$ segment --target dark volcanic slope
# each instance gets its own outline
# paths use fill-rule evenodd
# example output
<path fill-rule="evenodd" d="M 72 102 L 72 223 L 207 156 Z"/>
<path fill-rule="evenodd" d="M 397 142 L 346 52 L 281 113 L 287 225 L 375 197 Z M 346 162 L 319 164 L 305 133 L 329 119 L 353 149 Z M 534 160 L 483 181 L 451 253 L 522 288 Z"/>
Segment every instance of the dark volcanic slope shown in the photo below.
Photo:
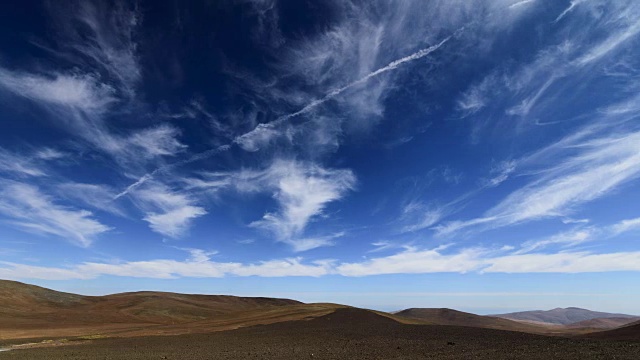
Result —
<path fill-rule="evenodd" d="M 52 348 L 17 350 L 1 354 L 0 359 L 4 357 L 16 360 L 61 359 L 85 360 L 92 359 L 131 360 L 156 359 L 329 359 L 511 359 L 638 359 L 640 355 L 640 343 L 612 342 L 559 338 L 496 330 L 453 326 L 405 325 L 367 311 L 358 309 L 338 309 L 334 313 L 306 321 L 294 321 L 208 334 L 97 340 L 90 343 Z"/>
<path fill-rule="evenodd" d="M 582 321 L 600 318 L 637 318 L 636 316 L 624 314 L 618 314 L 601 312 L 597 312 L 579 308 L 570 307 L 568 308 L 558 308 L 546 311 L 541 310 L 492 315 L 493 316 L 512 320 L 541 322 L 555 324 L 566 325 Z"/>
<path fill-rule="evenodd" d="M 395 313 L 395 315 L 409 318 L 422 320 L 435 325 L 444 325 L 467 326 L 494 329 L 531 332 L 542 332 L 547 329 L 539 326 L 525 324 L 511 320 L 488 316 L 482 316 L 470 313 L 463 312 L 446 308 L 411 308 Z"/>

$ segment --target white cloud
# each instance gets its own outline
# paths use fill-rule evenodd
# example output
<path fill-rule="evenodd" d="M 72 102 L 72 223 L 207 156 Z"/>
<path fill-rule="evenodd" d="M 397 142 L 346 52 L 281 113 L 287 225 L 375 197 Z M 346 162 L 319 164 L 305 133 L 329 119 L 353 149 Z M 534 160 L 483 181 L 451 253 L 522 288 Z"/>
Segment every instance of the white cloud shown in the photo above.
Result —
<path fill-rule="evenodd" d="M 519 1 L 510 5 L 509 6 L 510 9 L 518 8 L 532 3 L 536 1 L 534 0 L 521 0 L 523 1 Z"/>
<path fill-rule="evenodd" d="M 97 236 L 111 230 L 107 226 L 94 219 L 91 212 L 84 210 L 78 210 L 56 204 L 50 197 L 42 193 L 34 186 L 11 181 L 3 181 L 0 185 L 1 189 L 0 206 L 0 212 L 12 219 L 9 223 L 29 231 L 54 235 L 83 247 L 89 246 Z"/>
<path fill-rule="evenodd" d="M 92 113 L 103 113 L 110 105 L 116 101 L 113 88 L 101 82 L 93 75 L 62 74 L 58 73 L 48 76 L 27 73 L 13 72 L 0 68 L 0 86 L 15 94 L 28 99 L 50 105 L 62 106 Z"/>
<path fill-rule="evenodd" d="M 431 209 L 420 213 L 422 214 L 419 217 L 419 221 L 403 227 L 401 232 L 412 232 L 432 227 L 442 219 L 447 212 L 443 209 Z"/>
<path fill-rule="evenodd" d="M 551 254 L 537 253 L 500 255 L 509 249 L 495 250 L 476 248 L 469 248 L 445 254 L 446 247 L 431 249 L 419 249 L 412 247 L 405 247 L 402 251 L 392 255 L 365 260 L 361 262 L 341 263 L 335 260 L 325 260 L 306 262 L 301 258 L 289 258 L 264 261 L 256 263 L 216 262 L 211 260 L 211 256 L 216 253 L 197 249 L 185 249 L 190 253 L 190 257 L 183 261 L 164 259 L 109 263 L 86 262 L 64 268 L 34 266 L 8 262 L 0 262 L 0 277 L 8 279 L 42 279 L 53 280 L 76 279 L 93 279 L 103 275 L 144 278 L 157 278 L 164 279 L 188 277 L 205 278 L 213 278 L 229 276 L 249 276 L 272 277 L 307 276 L 317 277 L 336 274 L 349 277 L 357 277 L 390 274 L 461 273 L 473 272 L 480 273 L 572 273 L 630 271 L 640 271 L 640 252 L 625 252 L 596 254 L 587 252 L 566 252 Z"/>
<path fill-rule="evenodd" d="M 35 153 L 34 156 L 35 157 L 42 160 L 49 161 L 56 160 L 64 158 L 68 156 L 69 155 L 65 153 L 55 149 L 49 148 L 43 148 Z"/>
<path fill-rule="evenodd" d="M 31 279 L 52 280 L 90 279 L 94 278 L 95 275 L 83 273 L 75 269 L 67 269 L 51 267 L 45 267 L 5 262 L 0 262 L 0 275 L 1 278 L 11 280 Z"/>
<path fill-rule="evenodd" d="M 636 178 L 640 175 L 640 132 L 617 136 L 605 137 L 581 144 L 583 150 L 579 155 L 569 158 L 550 169 L 538 179 L 529 185 L 514 192 L 494 208 L 489 211 L 486 215 L 498 218 L 503 224 L 511 224 L 519 222 L 553 216 L 563 216 L 572 207 L 603 196 L 621 185 Z"/>
<path fill-rule="evenodd" d="M 67 182 L 58 185 L 57 188 L 60 196 L 87 205 L 87 206 L 121 216 L 125 216 L 125 212 L 114 200 L 115 192 L 109 187 L 105 185 Z"/>
<path fill-rule="evenodd" d="M 325 169 L 313 164 L 287 160 L 277 160 L 264 172 L 257 174 L 258 183 L 264 184 L 262 191 L 273 191 L 273 196 L 278 202 L 280 209 L 275 213 L 266 213 L 261 220 L 253 222 L 251 226 L 266 229 L 274 233 L 278 240 L 290 243 L 295 243 L 305 229 L 309 221 L 321 214 L 328 203 L 338 200 L 343 197 L 346 192 L 355 186 L 355 177 L 350 170 L 341 170 Z M 308 239 L 303 241 L 306 245 L 298 248 L 309 248 L 312 243 L 316 245 L 328 244 L 327 240 L 321 241 L 317 238 L 312 242 Z"/>
<path fill-rule="evenodd" d="M 640 218 L 629 219 L 623 220 L 609 227 L 609 232 L 614 236 L 630 231 L 640 229 Z"/>
<path fill-rule="evenodd" d="M 496 221 L 496 217 L 484 217 L 463 221 L 458 220 L 450 221 L 438 225 L 433 228 L 436 232 L 436 236 L 447 236 L 455 233 L 459 231 L 470 227 L 475 226 L 483 225 L 492 223 Z"/>
<path fill-rule="evenodd" d="M 479 218 L 465 221 L 454 221 L 437 227 L 438 235 L 447 235 L 463 229 L 475 226 L 481 226 L 485 228 L 493 228 L 552 217 L 566 217 L 575 208 L 583 204 L 611 193 L 623 184 L 637 179 L 640 175 L 640 132 L 630 132 L 621 135 L 615 134 L 586 140 L 581 136 L 572 135 L 522 161 L 522 164 L 547 152 L 546 156 L 554 156 L 556 165 L 539 172 L 529 184 L 513 192 Z"/>
<path fill-rule="evenodd" d="M 595 254 L 584 252 L 564 252 L 555 254 L 544 254 L 538 253 L 534 254 L 510 255 L 491 259 L 489 266 L 483 269 L 482 272 L 491 273 L 499 272 L 502 273 L 574 273 L 597 272 L 622 271 L 640 271 L 640 252 L 623 252 L 617 253 Z"/>
<path fill-rule="evenodd" d="M 586 224 L 590 222 L 590 220 L 588 219 L 577 219 L 569 218 L 565 218 L 561 220 L 563 224 Z"/>
<path fill-rule="evenodd" d="M 140 154 L 139 150 L 143 151 L 141 155 L 151 158 L 163 156 L 174 156 L 179 152 L 185 149 L 187 146 L 181 143 L 176 139 L 180 133 L 178 129 L 166 124 L 144 129 L 134 133 L 123 141 L 122 148 L 126 148 L 132 146 L 136 149 L 127 149 L 122 151 L 130 152 L 132 157 L 136 154 Z"/>
<path fill-rule="evenodd" d="M 233 141 L 247 151 L 256 151 L 276 143 L 276 139 L 287 138 L 291 143 L 295 133 L 311 135 L 312 141 L 302 135 L 294 144 L 316 156 L 321 153 L 334 150 L 338 146 L 343 127 L 361 130 L 376 122 L 384 111 L 384 98 L 395 89 L 395 76 L 401 76 L 401 69 L 426 58 L 433 53 L 439 51 L 454 37 L 457 42 L 464 33 L 468 46 L 476 48 L 479 36 L 483 37 L 481 43 L 486 44 L 490 34 L 506 29 L 527 11 L 512 11 L 509 7 L 515 1 L 457 1 L 441 0 L 427 3 L 418 0 L 401 2 L 373 1 L 365 4 L 349 1 L 329 4 L 338 7 L 341 17 L 324 31 L 310 38 L 302 38 L 284 43 L 278 42 L 273 49 L 272 76 L 265 79 L 230 65 L 226 67 L 227 74 L 237 82 L 236 86 L 250 92 L 244 95 L 252 99 L 253 108 L 239 111 L 241 122 L 255 128 L 235 137 Z M 275 15 L 269 2 L 255 2 L 252 10 L 271 19 L 267 30 L 279 33 L 273 21 Z M 289 119 L 303 115 L 313 115 L 311 119 L 323 117 L 319 125 L 302 131 L 296 131 L 300 124 L 291 125 Z M 199 160 L 227 151 L 230 146 L 222 147 L 194 155 L 188 162 Z M 258 124 L 254 115 L 264 113 L 281 114 L 277 119 L 267 124 Z M 141 177 L 121 195 L 154 177 L 156 170 Z M 338 116 L 329 109 L 319 106 L 333 99 L 341 109 Z M 483 18 L 468 29 L 463 28 L 481 13 Z M 345 112 L 351 116 L 352 121 L 343 123 Z M 270 34 L 259 34 L 270 39 Z M 311 120 L 303 119 L 302 124 Z"/>
<path fill-rule="evenodd" d="M 234 141 L 237 143 L 246 151 L 254 152 L 265 146 L 270 144 L 274 140 L 282 135 L 272 124 L 259 124 L 258 126 L 249 132 L 238 137 Z"/>
<path fill-rule="evenodd" d="M 74 66 L 74 70 L 40 69 L 36 72 L 0 68 L 0 89 L 38 104 L 54 116 L 55 125 L 59 126 L 113 157 L 120 165 L 137 170 L 147 162 L 165 156 L 174 156 L 187 147 L 176 139 L 180 134 L 176 128 L 165 124 L 143 129 L 133 129 L 127 134 L 115 134 L 104 120 L 116 110 L 126 109 L 134 99 L 135 87 L 142 76 L 136 53 L 135 30 L 140 18 L 136 9 L 119 2 L 109 4 L 102 2 L 80 1 L 53 10 L 57 16 L 59 43 L 57 48 L 46 48 Z M 48 156 L 54 155 L 51 151 Z"/>
<path fill-rule="evenodd" d="M 515 252 L 515 254 L 523 254 L 544 248 L 551 245 L 561 244 L 566 247 L 570 246 L 574 246 L 594 239 L 599 233 L 598 229 L 594 228 L 580 228 L 554 235 L 545 239 L 528 241 L 521 245 L 521 249 Z"/>
<path fill-rule="evenodd" d="M 614 10 L 604 15 L 601 21 L 606 25 L 612 35 L 588 49 L 585 53 L 577 59 L 574 64 L 578 66 L 585 66 L 602 59 L 612 54 L 640 32 L 640 24 L 635 20 L 640 14 L 640 6 L 634 2 L 626 3 L 622 1 L 619 3 L 610 5 Z M 598 4 L 593 5 L 598 6 Z"/>
<path fill-rule="evenodd" d="M 576 6 L 586 1 L 584 0 L 572 0 L 568 8 L 567 8 L 555 19 L 555 23 L 559 21 L 572 11 Z"/>
<path fill-rule="evenodd" d="M 157 182 L 153 182 L 142 188 L 136 190 L 133 194 L 135 203 L 146 213 L 144 220 L 148 222 L 152 230 L 160 234 L 173 238 L 177 238 L 182 236 L 186 233 L 194 219 L 207 214 L 206 210 L 202 207 L 194 205 L 194 200 L 187 195 L 182 193 L 171 191 L 167 186 Z"/>
<path fill-rule="evenodd" d="M 512 161 L 504 161 L 500 163 L 496 166 L 491 169 L 491 173 L 495 176 L 488 180 L 488 186 L 494 187 L 499 185 L 508 179 L 511 174 L 516 170 L 517 165 L 516 161 L 510 160 Z"/>
<path fill-rule="evenodd" d="M 281 241 L 291 245 L 294 252 L 302 252 L 306 251 L 320 247 L 332 246 L 335 244 L 333 240 L 344 236 L 344 233 L 340 233 L 332 234 L 333 235 L 314 237 L 285 239 Z"/>
<path fill-rule="evenodd" d="M 35 176 L 33 177 L 45 176 L 47 175 L 44 169 L 32 158 L 28 156 L 22 156 L 8 151 L 0 147 L 0 172 L 9 173 L 15 175 L 28 177 Z"/>
<path fill-rule="evenodd" d="M 118 85 L 118 89 L 125 95 L 130 97 L 134 95 L 134 89 L 141 76 L 142 72 L 138 63 L 137 46 L 135 41 L 136 31 L 141 19 L 141 15 L 134 6 L 119 1 L 111 3 L 95 1 L 77 1 L 57 9 L 58 24 L 61 28 L 59 43 L 61 53 L 68 58 L 75 58 L 77 62 L 83 65 L 87 64 L 108 74 Z"/>
<path fill-rule="evenodd" d="M 316 277 L 329 274 L 331 262 L 321 261 L 303 265 L 300 258 L 292 258 L 272 260 L 246 264 L 230 262 L 215 262 L 208 260 L 208 255 L 203 255 L 197 250 L 198 254 L 185 261 L 180 261 L 163 259 L 115 263 L 103 263 L 87 262 L 64 269 L 60 268 L 27 265 L 8 262 L 0 262 L 0 277 L 7 279 L 39 279 L 54 280 L 77 279 L 93 279 L 103 275 L 126 277 L 165 279 L 184 277 L 205 278 L 217 278 L 227 276 L 249 276 L 272 277 L 297 276 L 309 276 Z"/>
<path fill-rule="evenodd" d="M 252 222 L 250 226 L 266 230 L 275 235 L 276 240 L 291 245 L 294 251 L 298 252 L 312 249 L 317 247 L 333 245 L 333 240 L 344 235 L 340 233 L 328 235 L 304 236 L 305 230 L 309 222 L 322 216 L 324 210 L 329 203 L 339 200 L 350 190 L 354 188 L 357 179 L 350 170 L 342 169 L 326 169 L 314 163 L 291 160 L 277 159 L 267 168 L 263 170 L 242 170 L 234 172 L 217 172 L 201 173 L 199 178 L 188 178 L 183 180 L 189 189 L 202 189 L 215 193 L 224 189 L 233 189 L 241 193 L 271 193 L 278 204 L 278 211 L 265 213 L 262 219 Z"/>
<path fill-rule="evenodd" d="M 574 221 L 569 224 L 582 224 L 570 230 L 559 233 L 552 236 L 537 240 L 533 240 L 527 241 L 521 244 L 521 248 L 513 254 L 524 254 L 539 250 L 552 245 L 562 245 L 563 248 L 571 247 L 591 241 L 606 241 L 624 233 L 640 229 L 640 218 L 622 220 L 613 224 L 605 226 L 583 226 L 584 221 Z"/>
<path fill-rule="evenodd" d="M 346 276 L 363 276 L 372 275 L 405 273 L 403 274 L 420 273 L 457 272 L 463 273 L 479 269 L 482 264 L 480 260 L 481 251 L 474 249 L 467 249 L 455 254 L 447 255 L 443 255 L 439 249 L 423 250 L 409 249 L 402 252 L 392 255 L 384 257 L 376 258 L 359 263 L 344 263 L 339 265 L 336 269 L 339 274 Z"/>

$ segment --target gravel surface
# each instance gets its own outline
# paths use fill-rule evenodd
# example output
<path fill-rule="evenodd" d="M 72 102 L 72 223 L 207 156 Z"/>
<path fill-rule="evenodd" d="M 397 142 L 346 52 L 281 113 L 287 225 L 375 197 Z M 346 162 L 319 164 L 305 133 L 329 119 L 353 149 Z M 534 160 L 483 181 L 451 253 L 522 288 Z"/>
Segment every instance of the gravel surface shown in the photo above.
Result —
<path fill-rule="evenodd" d="M 0 353 L 0 360 L 9 359 L 67 359 L 71 360 L 118 359 L 336 359 L 631 359 L 640 360 L 640 342 L 610 341 L 551 337 L 504 331 L 454 326 L 404 325 L 387 318 L 360 309 L 341 309 L 332 314 L 306 321 L 295 321 L 207 334 L 113 339 L 102 339 L 76 345 L 34 349 L 23 349 Z"/>

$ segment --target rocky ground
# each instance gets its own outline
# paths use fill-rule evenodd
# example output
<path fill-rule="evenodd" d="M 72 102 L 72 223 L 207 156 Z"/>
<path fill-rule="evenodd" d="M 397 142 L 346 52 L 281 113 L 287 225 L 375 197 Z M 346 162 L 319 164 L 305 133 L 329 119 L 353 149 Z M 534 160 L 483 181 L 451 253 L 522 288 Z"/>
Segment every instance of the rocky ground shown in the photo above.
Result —
<path fill-rule="evenodd" d="M 109 339 L 97 339 L 72 345 L 14 350 L 0 353 L 0 360 L 9 359 L 67 359 L 71 360 L 92 359 L 191 359 L 195 360 L 206 359 L 634 359 L 640 359 L 640 342 L 573 339 L 543 336 L 514 332 L 454 326 L 406 325 L 359 309 L 343 309 L 331 314 L 310 320 L 288 322 L 207 334 Z"/>

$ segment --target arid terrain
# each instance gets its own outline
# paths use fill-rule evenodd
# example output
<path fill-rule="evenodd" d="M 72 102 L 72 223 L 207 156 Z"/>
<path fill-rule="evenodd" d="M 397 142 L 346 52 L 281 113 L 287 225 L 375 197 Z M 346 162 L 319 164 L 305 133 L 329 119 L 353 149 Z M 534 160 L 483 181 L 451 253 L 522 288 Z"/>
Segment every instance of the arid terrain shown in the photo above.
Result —
<path fill-rule="evenodd" d="M 602 321 L 590 322 L 587 328 L 526 323 L 446 309 L 408 309 L 392 314 L 332 304 L 307 304 L 285 299 L 249 298 L 146 292 L 91 297 L 62 293 L 16 282 L 0 281 L 0 348 L 10 350 L 0 352 L 0 359 L 285 359 L 465 359 L 636 359 L 640 358 L 640 324 L 636 323 L 604 331 L 593 331 L 594 324 L 602 325 Z M 617 325 L 615 319 L 606 326 Z"/>

